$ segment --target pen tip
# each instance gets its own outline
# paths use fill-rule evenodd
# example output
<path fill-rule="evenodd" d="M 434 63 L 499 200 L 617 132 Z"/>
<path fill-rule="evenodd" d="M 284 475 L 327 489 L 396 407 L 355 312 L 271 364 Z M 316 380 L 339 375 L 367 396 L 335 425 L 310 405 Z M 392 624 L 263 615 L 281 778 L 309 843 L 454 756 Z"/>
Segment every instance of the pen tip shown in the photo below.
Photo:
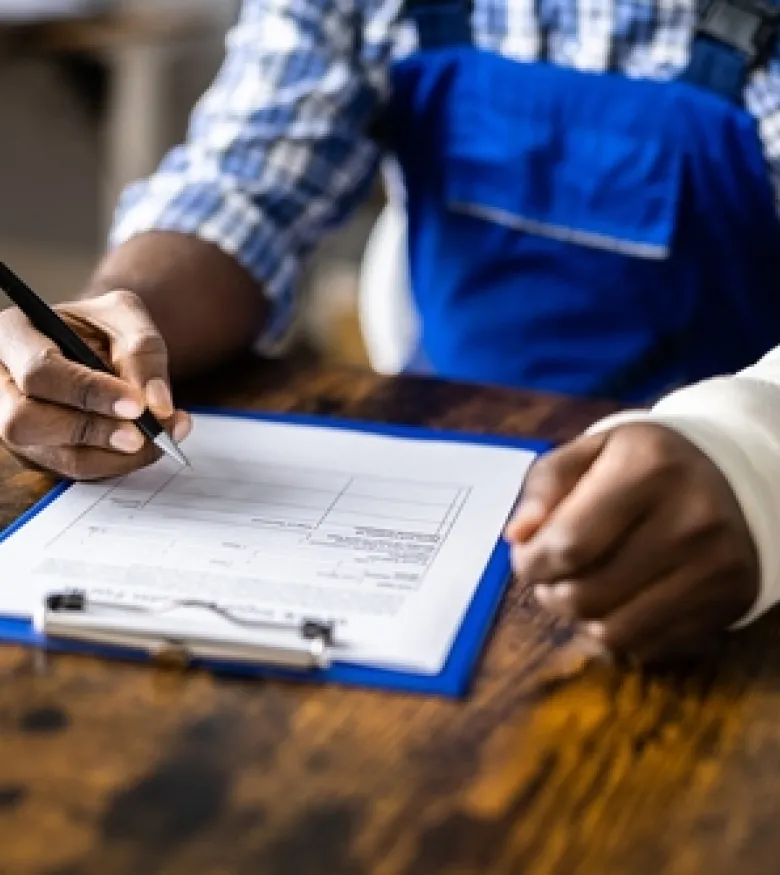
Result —
<path fill-rule="evenodd" d="M 163 432 L 155 438 L 154 443 L 166 454 L 175 460 L 181 466 L 187 468 L 192 467 L 189 460 L 169 436 Z"/>

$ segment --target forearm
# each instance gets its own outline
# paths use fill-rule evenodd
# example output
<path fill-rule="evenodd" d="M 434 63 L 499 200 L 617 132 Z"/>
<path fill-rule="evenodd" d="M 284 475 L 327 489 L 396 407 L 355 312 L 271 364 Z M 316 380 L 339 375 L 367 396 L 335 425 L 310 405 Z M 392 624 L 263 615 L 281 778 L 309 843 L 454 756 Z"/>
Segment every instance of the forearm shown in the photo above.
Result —
<path fill-rule="evenodd" d="M 109 253 L 98 267 L 85 292 L 87 298 L 115 289 L 129 289 L 142 299 L 167 344 L 172 376 L 176 378 L 190 375 L 215 365 L 249 348 L 262 331 L 268 310 L 267 302 L 255 281 L 241 265 L 214 245 L 193 237 L 173 232 L 152 231 L 133 238 Z"/>

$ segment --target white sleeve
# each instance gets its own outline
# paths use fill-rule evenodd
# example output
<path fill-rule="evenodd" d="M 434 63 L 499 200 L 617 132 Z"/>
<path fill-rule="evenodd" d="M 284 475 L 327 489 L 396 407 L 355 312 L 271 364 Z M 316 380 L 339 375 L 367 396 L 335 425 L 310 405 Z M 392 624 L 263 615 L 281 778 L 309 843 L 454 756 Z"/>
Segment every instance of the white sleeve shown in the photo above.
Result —
<path fill-rule="evenodd" d="M 756 364 L 734 376 L 714 378 L 677 391 L 665 397 L 649 411 L 627 411 L 610 416 L 593 426 L 589 431 L 600 431 L 622 423 L 642 421 L 658 423 L 674 429 L 685 436 L 711 458 L 728 480 L 744 513 L 758 550 L 761 575 L 759 596 L 749 612 L 735 625 L 743 626 L 780 601 L 780 347 L 776 347 Z"/>

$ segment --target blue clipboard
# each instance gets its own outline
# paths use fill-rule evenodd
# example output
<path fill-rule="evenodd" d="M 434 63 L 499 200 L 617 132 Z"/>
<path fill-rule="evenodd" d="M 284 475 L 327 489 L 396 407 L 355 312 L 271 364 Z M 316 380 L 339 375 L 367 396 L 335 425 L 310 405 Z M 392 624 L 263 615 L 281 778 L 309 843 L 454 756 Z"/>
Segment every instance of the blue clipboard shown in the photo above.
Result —
<path fill-rule="evenodd" d="M 495 546 L 458 631 L 445 664 L 439 674 L 427 675 L 334 662 L 328 669 L 299 671 L 235 663 L 193 662 L 193 667 L 201 667 L 218 674 L 254 676 L 314 682 L 329 682 L 346 685 L 455 698 L 465 697 L 510 578 L 509 550 L 499 532 Z M 306 415 L 261 413 L 249 411 L 196 409 L 195 414 L 239 418 L 359 431 L 379 435 L 419 440 L 450 441 L 522 449 L 541 454 L 551 449 L 551 443 L 532 439 L 515 439 L 499 436 L 435 430 L 421 427 L 378 424 L 361 421 Z M 30 646 L 45 646 L 50 651 L 79 653 L 111 658 L 146 660 L 146 654 L 125 649 L 61 642 L 46 642 L 34 629 L 30 620 L 0 616 L 0 643 Z M 58 498 L 70 487 L 71 482 L 62 482 L 0 534 L 0 542 L 7 539 Z"/>

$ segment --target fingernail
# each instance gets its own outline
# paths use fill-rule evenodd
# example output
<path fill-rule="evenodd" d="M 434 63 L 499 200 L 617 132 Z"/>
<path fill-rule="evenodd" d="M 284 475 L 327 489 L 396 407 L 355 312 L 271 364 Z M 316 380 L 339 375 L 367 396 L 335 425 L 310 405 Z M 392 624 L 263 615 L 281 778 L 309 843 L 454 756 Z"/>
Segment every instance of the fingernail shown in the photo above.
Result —
<path fill-rule="evenodd" d="M 113 408 L 114 412 L 119 418 L 131 420 L 139 418 L 143 412 L 143 407 L 139 402 L 131 398 L 121 398 L 115 403 Z"/>
<path fill-rule="evenodd" d="M 115 449 L 121 452 L 128 453 L 134 453 L 139 451 L 142 447 L 144 443 L 144 439 L 140 432 L 135 428 L 131 426 L 121 428 L 114 431 L 110 438 L 110 445 Z"/>
<path fill-rule="evenodd" d="M 597 640 L 601 640 L 604 638 L 605 630 L 604 624 L 601 622 L 589 622 L 583 625 L 584 632 L 591 637 Z"/>
<path fill-rule="evenodd" d="M 546 507 L 540 502 L 531 500 L 526 503 L 521 503 L 515 516 L 508 527 L 509 537 L 514 540 L 523 541 L 528 540 L 538 529 L 546 517 Z"/>
<path fill-rule="evenodd" d="M 150 381 L 146 387 L 146 394 L 149 406 L 158 414 L 164 418 L 172 415 L 174 411 L 172 399 L 170 391 L 166 383 L 161 379 L 157 378 Z"/>
<path fill-rule="evenodd" d="M 564 582 L 562 583 L 557 583 L 551 587 L 551 594 L 556 600 L 563 601 L 570 599 L 574 591 L 573 583 Z"/>
<path fill-rule="evenodd" d="M 192 419 L 186 415 L 177 421 L 173 430 L 173 437 L 177 443 L 181 443 L 188 437 L 192 430 Z"/>
<path fill-rule="evenodd" d="M 550 586 L 543 584 L 537 584 L 534 588 L 534 598 L 544 607 L 549 607 L 551 602 L 551 597 L 552 595 Z"/>

